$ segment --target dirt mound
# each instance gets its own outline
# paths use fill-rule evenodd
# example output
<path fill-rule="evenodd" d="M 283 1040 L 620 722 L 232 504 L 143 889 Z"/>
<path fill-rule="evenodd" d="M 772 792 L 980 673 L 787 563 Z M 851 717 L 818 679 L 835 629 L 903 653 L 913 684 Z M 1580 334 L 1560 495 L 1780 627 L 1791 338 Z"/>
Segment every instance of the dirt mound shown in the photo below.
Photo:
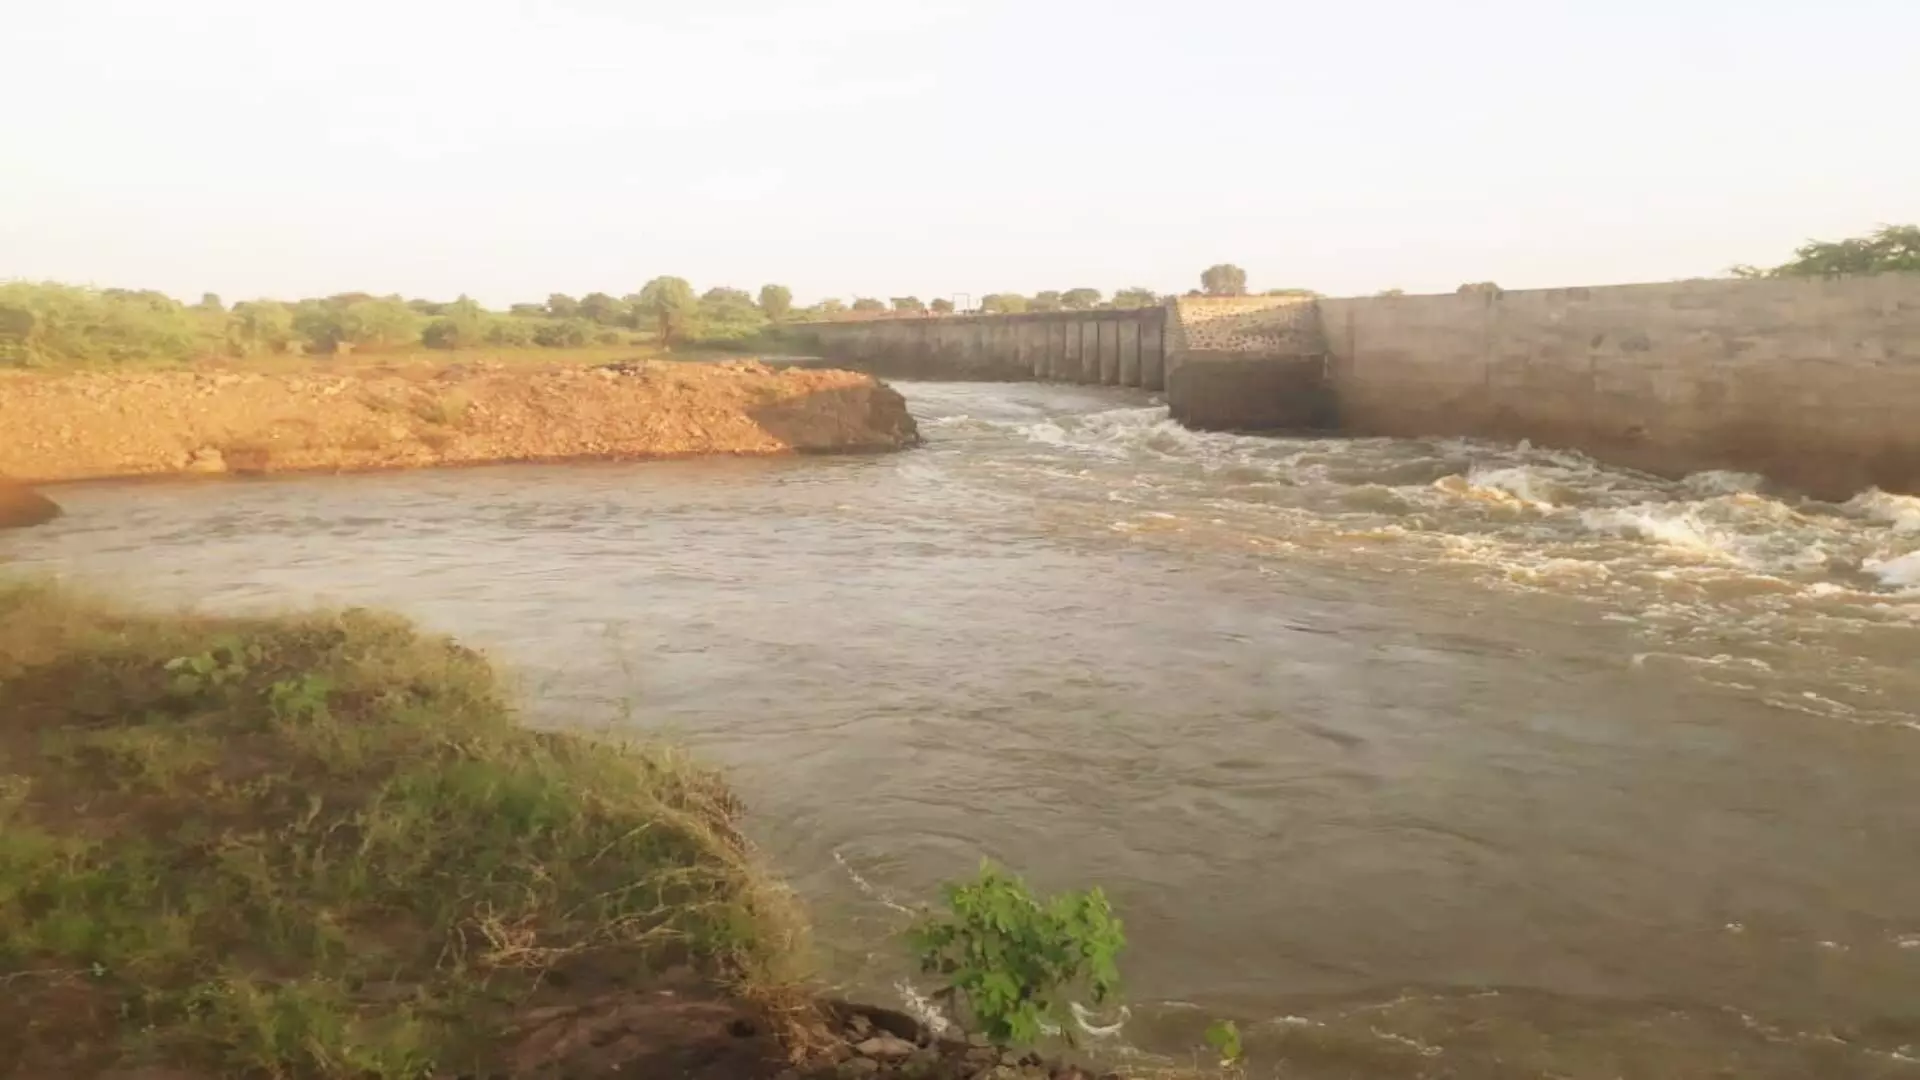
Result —
<path fill-rule="evenodd" d="M 748 361 L 717 364 L 647 362 L 535 371 L 482 367 L 288 374 L 173 372 L 45 375 L 18 373 L 0 377 L 0 473 L 39 483 L 143 475 L 349 471 L 505 462 L 891 450 L 913 445 L 918 433 L 900 394 L 869 376 L 840 371 L 776 370 Z"/>
<path fill-rule="evenodd" d="M 0 476 L 0 528 L 22 527 L 42 524 L 59 516 L 62 511 L 55 503 L 29 488 Z"/>

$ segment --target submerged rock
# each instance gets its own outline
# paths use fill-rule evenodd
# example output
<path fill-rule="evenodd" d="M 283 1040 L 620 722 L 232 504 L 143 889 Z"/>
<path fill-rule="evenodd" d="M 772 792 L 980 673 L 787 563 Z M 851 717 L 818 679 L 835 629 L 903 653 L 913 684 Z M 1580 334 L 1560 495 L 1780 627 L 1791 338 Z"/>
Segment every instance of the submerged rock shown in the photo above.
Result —
<path fill-rule="evenodd" d="M 24 527 L 43 524 L 58 517 L 62 512 L 58 505 L 32 489 L 0 476 L 0 528 Z"/>

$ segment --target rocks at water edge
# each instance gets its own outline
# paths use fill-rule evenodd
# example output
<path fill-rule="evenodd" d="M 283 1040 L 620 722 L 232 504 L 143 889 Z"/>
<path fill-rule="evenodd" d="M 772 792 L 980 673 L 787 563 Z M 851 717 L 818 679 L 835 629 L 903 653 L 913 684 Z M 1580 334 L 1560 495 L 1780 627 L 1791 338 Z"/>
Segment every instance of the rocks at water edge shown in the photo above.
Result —
<path fill-rule="evenodd" d="M 58 505 L 32 489 L 0 476 L 0 528 L 24 527 L 43 524 L 58 517 L 62 512 Z"/>
<path fill-rule="evenodd" d="M 829 1062 L 811 1067 L 798 1067 L 779 1074 L 778 1080 L 1121 1080 L 1116 1073 L 1093 1073 L 1073 1063 L 1047 1059 L 1038 1054 L 1002 1050 L 977 1037 L 962 1039 L 937 1036 L 911 1017 L 895 1011 L 838 1001 L 826 1003 L 839 1049 Z"/>

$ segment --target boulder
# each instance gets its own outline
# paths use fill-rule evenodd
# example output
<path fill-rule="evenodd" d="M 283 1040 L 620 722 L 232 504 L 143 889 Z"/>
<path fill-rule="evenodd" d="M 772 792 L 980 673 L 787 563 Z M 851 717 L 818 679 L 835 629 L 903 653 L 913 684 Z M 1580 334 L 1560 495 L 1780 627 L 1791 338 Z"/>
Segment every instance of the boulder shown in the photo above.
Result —
<path fill-rule="evenodd" d="M 0 476 L 0 528 L 21 527 L 43 524 L 61 515 L 59 506 L 33 490 Z"/>

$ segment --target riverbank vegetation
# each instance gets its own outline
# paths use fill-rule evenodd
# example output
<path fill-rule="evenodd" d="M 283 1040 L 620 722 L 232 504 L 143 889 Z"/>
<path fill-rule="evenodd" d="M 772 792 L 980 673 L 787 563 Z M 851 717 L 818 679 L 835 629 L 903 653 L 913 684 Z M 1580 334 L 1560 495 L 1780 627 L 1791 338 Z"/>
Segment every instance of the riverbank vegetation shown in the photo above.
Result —
<path fill-rule="evenodd" d="M 692 971 L 739 994 L 774 997 L 795 978 L 803 925 L 788 894 L 762 877 L 734 824 L 737 805 L 716 776 L 666 749 L 519 728 L 484 658 L 390 617 L 355 611 L 253 619 L 129 614 L 41 584 L 0 584 L 0 970 L 0 1054 L 31 1076 L 92 1076 L 111 1064 L 171 1066 L 185 1075 L 379 1077 L 495 1074 L 530 1009 L 646 984 L 671 970 Z"/>
<path fill-rule="evenodd" d="M 522 728 L 484 657 L 389 615 L 353 610 L 248 617 L 139 613 L 43 583 L 0 580 L 0 1054 L 27 1076 L 352 1078 L 356 1080 L 665 1076 L 718 1080 L 845 1077 L 967 1080 L 979 1076 L 1089 1080 L 1091 1074 L 1031 1052 L 1046 1029 L 1071 1030 L 1066 995 L 1085 990 L 1097 1004 L 1115 990 L 1121 928 L 1098 889 L 1038 900 L 1019 879 L 993 867 L 947 890 L 944 910 L 926 912 L 906 937 L 927 970 L 941 974 L 979 1038 L 942 1039 L 903 1014 L 820 998 L 807 982 L 807 932 L 792 894 L 766 877 L 737 825 L 741 807 L 716 775 L 665 746 Z"/>

